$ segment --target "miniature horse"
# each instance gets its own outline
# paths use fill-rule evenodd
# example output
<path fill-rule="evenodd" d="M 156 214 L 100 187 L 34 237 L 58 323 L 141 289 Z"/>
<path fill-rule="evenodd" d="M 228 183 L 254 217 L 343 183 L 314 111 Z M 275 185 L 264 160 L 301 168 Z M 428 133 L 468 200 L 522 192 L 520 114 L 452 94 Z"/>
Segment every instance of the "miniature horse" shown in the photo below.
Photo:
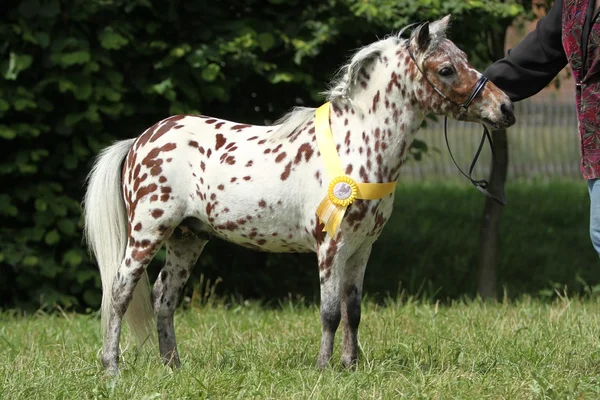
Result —
<path fill-rule="evenodd" d="M 102 360 L 107 373 L 117 374 L 121 322 L 124 316 L 138 340 L 156 340 L 153 322 L 156 317 L 159 351 L 165 365 L 179 367 L 173 317 L 181 291 L 205 245 L 212 236 L 256 250 L 272 252 L 314 252 L 317 256 L 320 280 L 322 338 L 316 366 L 324 368 L 332 355 L 335 333 L 341 320 L 343 329 L 341 364 L 352 368 L 357 360 L 357 333 L 361 316 L 361 296 L 364 272 L 372 247 L 391 214 L 394 200 L 393 190 L 374 199 L 359 198 L 348 204 L 338 228 L 324 232 L 324 222 L 315 214 L 331 183 L 317 139 L 314 108 L 297 108 L 271 126 L 249 125 L 206 116 L 177 115 L 162 120 L 135 138 L 119 141 L 101 151 L 90 173 L 84 205 L 86 240 L 99 265 L 103 285 L 102 318 L 104 345 Z M 492 130 L 514 125 L 513 107 L 507 95 L 491 83 L 482 86 L 468 108 L 460 107 L 481 79 L 481 74 L 469 65 L 465 54 L 445 37 L 450 15 L 434 22 L 419 25 L 406 40 L 401 33 L 370 44 L 356 52 L 327 92 L 326 108 L 332 143 L 345 177 L 353 181 L 371 183 L 395 182 L 411 144 L 427 112 L 484 124 Z M 162 244 L 166 244 L 167 260 L 151 290 L 146 268 Z"/>

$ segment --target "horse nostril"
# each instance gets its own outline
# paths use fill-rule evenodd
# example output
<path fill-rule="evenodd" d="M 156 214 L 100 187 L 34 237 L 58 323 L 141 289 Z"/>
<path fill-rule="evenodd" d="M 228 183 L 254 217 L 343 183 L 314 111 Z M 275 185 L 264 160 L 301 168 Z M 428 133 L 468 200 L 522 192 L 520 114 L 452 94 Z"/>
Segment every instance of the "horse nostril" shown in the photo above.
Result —
<path fill-rule="evenodd" d="M 509 126 L 513 125 L 516 121 L 514 113 L 514 109 L 512 101 L 507 103 L 502 103 L 500 107 L 500 109 L 504 119 L 504 122 Z"/>
<path fill-rule="evenodd" d="M 512 103 L 506 104 L 508 103 L 502 103 L 500 108 L 503 115 L 508 116 L 514 115 L 513 114 L 513 107 Z"/>

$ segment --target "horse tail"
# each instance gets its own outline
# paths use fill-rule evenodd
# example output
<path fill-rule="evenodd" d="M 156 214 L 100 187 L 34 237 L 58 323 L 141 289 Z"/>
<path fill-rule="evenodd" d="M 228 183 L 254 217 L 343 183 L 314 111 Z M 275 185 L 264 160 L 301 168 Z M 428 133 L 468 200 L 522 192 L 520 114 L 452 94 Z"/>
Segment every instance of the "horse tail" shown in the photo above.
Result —
<path fill-rule="evenodd" d="M 112 305 L 112 290 L 114 281 L 125 254 L 127 243 L 127 215 L 122 191 L 121 166 L 135 139 L 127 139 L 114 143 L 100 152 L 87 178 L 88 184 L 83 203 L 84 217 L 84 237 L 92 254 L 98 263 L 102 284 L 101 323 L 104 342 L 107 336 L 108 319 Z M 150 281 L 145 270 L 134 291 L 133 296 L 125 314 L 124 318 L 137 342 L 141 345 L 154 339 L 152 322 L 154 318 L 150 293 Z"/>

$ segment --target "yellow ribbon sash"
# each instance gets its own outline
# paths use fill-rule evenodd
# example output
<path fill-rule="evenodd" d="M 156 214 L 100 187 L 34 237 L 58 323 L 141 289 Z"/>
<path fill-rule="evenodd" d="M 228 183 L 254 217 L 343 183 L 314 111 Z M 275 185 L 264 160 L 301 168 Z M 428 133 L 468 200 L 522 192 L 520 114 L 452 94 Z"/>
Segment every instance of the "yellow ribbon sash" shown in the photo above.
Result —
<path fill-rule="evenodd" d="M 395 191 L 396 182 L 380 183 L 358 183 L 345 174 L 334 142 L 329 120 L 330 102 L 326 102 L 316 110 L 315 125 L 315 132 L 317 144 L 328 174 L 331 180 L 328 186 L 327 194 L 318 207 L 316 212 L 318 217 L 325 225 L 323 230 L 329 233 L 332 238 L 337 230 L 349 205 L 353 203 L 356 199 L 373 200 L 381 199 Z"/>

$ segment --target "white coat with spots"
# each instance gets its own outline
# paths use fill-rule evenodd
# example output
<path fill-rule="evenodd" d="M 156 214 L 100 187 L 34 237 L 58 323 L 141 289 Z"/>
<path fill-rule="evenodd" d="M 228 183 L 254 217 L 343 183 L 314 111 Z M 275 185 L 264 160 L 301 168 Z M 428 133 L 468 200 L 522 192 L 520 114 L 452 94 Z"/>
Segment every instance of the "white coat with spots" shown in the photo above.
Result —
<path fill-rule="evenodd" d="M 86 239 L 99 265 L 103 286 L 102 317 L 104 338 L 103 363 L 109 373 L 118 372 L 118 354 L 122 317 L 126 318 L 135 334 L 142 341 L 155 336 L 153 324 L 156 318 L 160 356 L 170 366 L 179 366 L 173 319 L 180 292 L 204 247 L 212 236 L 260 251 L 283 252 L 315 252 L 318 261 L 321 286 L 321 313 L 322 337 L 316 365 L 326 367 L 332 354 L 335 333 L 342 320 L 342 364 L 353 367 L 357 360 L 357 339 L 363 278 L 372 245 L 380 234 L 392 211 L 394 193 L 380 200 L 358 200 L 350 205 L 335 237 L 326 236 L 315 212 L 327 189 L 327 174 L 315 141 L 314 108 L 301 108 L 293 111 L 272 126 L 254 126 L 207 116 L 177 115 L 161 121 L 135 138 L 118 142 L 103 150 L 90 173 L 84 204 Z M 437 21 L 419 26 L 408 39 L 414 56 L 427 78 L 453 102 L 447 100 L 433 90 L 409 56 L 404 40 L 395 35 L 373 43 L 356 52 L 327 93 L 331 106 L 330 122 L 335 142 L 346 174 L 359 182 L 388 182 L 397 180 L 408 149 L 427 112 L 455 117 L 460 113 L 455 103 L 461 103 L 468 97 L 480 74 L 470 66 L 464 53 L 445 37 L 449 16 Z M 488 84 L 468 109 L 467 120 L 484 123 L 493 129 L 510 126 L 514 121 L 510 99 L 492 83 Z M 167 250 L 167 260 L 150 293 L 146 267 L 163 243 Z"/>

